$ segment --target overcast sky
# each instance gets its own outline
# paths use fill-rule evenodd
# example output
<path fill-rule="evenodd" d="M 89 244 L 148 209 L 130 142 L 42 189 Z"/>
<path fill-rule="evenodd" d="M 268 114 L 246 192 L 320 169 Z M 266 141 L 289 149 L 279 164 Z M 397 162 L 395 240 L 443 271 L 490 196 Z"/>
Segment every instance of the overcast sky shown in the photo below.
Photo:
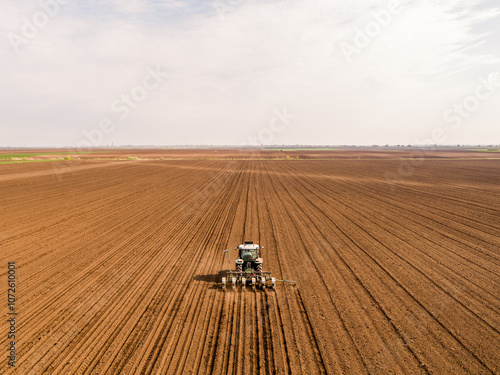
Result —
<path fill-rule="evenodd" d="M 0 46 L 0 146 L 60 146 L 222 144 L 500 144 L 500 38 L 499 5 L 497 0 L 213 0 L 85 0 L 0 0 L 1 41 Z"/>

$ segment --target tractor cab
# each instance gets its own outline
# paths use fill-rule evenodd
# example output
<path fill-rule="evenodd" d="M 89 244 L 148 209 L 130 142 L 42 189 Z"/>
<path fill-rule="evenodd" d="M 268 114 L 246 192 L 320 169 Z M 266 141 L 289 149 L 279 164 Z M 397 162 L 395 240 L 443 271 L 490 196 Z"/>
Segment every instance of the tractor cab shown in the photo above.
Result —
<path fill-rule="evenodd" d="M 235 248 L 239 250 L 239 255 L 235 262 L 236 262 L 236 270 L 242 272 L 240 271 L 253 272 L 261 272 L 263 260 L 259 256 L 259 252 L 260 246 L 257 244 L 255 244 L 251 241 L 245 241 L 245 243 L 240 245 Z"/>
<path fill-rule="evenodd" d="M 254 244 L 250 241 L 245 241 L 245 244 L 240 245 L 238 246 L 239 252 L 239 257 L 245 261 L 253 261 L 258 258 L 258 254 L 259 246 L 260 245 Z"/>

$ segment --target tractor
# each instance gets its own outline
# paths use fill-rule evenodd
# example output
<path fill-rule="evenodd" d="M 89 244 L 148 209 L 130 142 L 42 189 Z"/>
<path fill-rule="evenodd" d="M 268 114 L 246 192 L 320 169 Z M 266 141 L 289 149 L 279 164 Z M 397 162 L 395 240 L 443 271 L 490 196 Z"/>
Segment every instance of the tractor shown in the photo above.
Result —
<path fill-rule="evenodd" d="M 222 289 L 226 290 L 227 283 L 231 284 L 234 291 L 237 285 L 241 285 L 243 291 L 247 285 L 250 285 L 254 291 L 257 285 L 263 290 L 270 286 L 275 291 L 276 279 L 270 276 L 271 271 L 263 271 L 263 260 L 259 255 L 259 250 L 265 248 L 246 240 L 244 243 L 237 246 L 234 250 L 238 250 L 238 257 L 235 261 L 235 269 L 233 272 L 231 269 L 227 272 L 226 277 L 222 277 Z M 229 264 L 231 268 L 231 263 L 229 257 L 229 251 L 225 250 L 228 254 Z"/>

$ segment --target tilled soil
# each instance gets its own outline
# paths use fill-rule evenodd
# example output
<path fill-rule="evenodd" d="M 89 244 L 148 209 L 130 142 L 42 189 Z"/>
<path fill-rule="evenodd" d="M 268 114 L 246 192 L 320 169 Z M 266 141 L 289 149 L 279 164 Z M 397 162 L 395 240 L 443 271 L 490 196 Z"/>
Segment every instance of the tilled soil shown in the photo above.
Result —
<path fill-rule="evenodd" d="M 500 374 L 500 160 L 424 160 L 404 170 L 401 161 L 392 159 L 368 160 L 262 160 L 253 156 L 247 160 L 158 160 L 51 162 L 0 166 L 0 272 L 3 309 L 7 313 L 7 261 L 17 262 L 17 364 L 9 369 L 5 353 L 1 361 L 1 373 L 11 374 Z M 236 257 L 235 246 L 247 239 L 263 245 L 264 267 L 280 280 L 295 280 L 299 283 L 278 283 L 276 290 L 221 291 L 221 272 L 230 268 L 223 249 L 230 249 L 231 263 Z M 5 318 L 0 325 L 0 344 L 8 353 L 8 325 Z"/>

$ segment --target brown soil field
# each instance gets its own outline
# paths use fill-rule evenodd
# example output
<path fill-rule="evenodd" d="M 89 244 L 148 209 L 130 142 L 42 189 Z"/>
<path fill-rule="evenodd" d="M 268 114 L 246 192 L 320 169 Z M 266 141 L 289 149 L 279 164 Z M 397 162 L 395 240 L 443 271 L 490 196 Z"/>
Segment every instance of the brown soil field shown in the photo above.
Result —
<path fill-rule="evenodd" d="M 500 374 L 500 161 L 497 155 L 466 151 L 435 152 L 426 159 L 412 159 L 411 151 L 297 151 L 304 158 L 277 161 L 281 151 L 258 151 L 218 150 L 219 156 L 208 150 L 139 150 L 140 160 L 82 160 L 0 165 L 0 304 L 4 318 L 0 324 L 1 374 Z M 295 280 L 299 283 L 278 283 L 276 290 L 221 291 L 220 279 L 228 264 L 225 248 L 235 260 L 235 245 L 249 239 L 263 245 L 264 267 L 280 280 Z M 8 367 L 7 263 L 16 261 L 16 366 Z M 115 151 L 113 157 L 126 158 L 132 154 L 128 151 Z"/>

